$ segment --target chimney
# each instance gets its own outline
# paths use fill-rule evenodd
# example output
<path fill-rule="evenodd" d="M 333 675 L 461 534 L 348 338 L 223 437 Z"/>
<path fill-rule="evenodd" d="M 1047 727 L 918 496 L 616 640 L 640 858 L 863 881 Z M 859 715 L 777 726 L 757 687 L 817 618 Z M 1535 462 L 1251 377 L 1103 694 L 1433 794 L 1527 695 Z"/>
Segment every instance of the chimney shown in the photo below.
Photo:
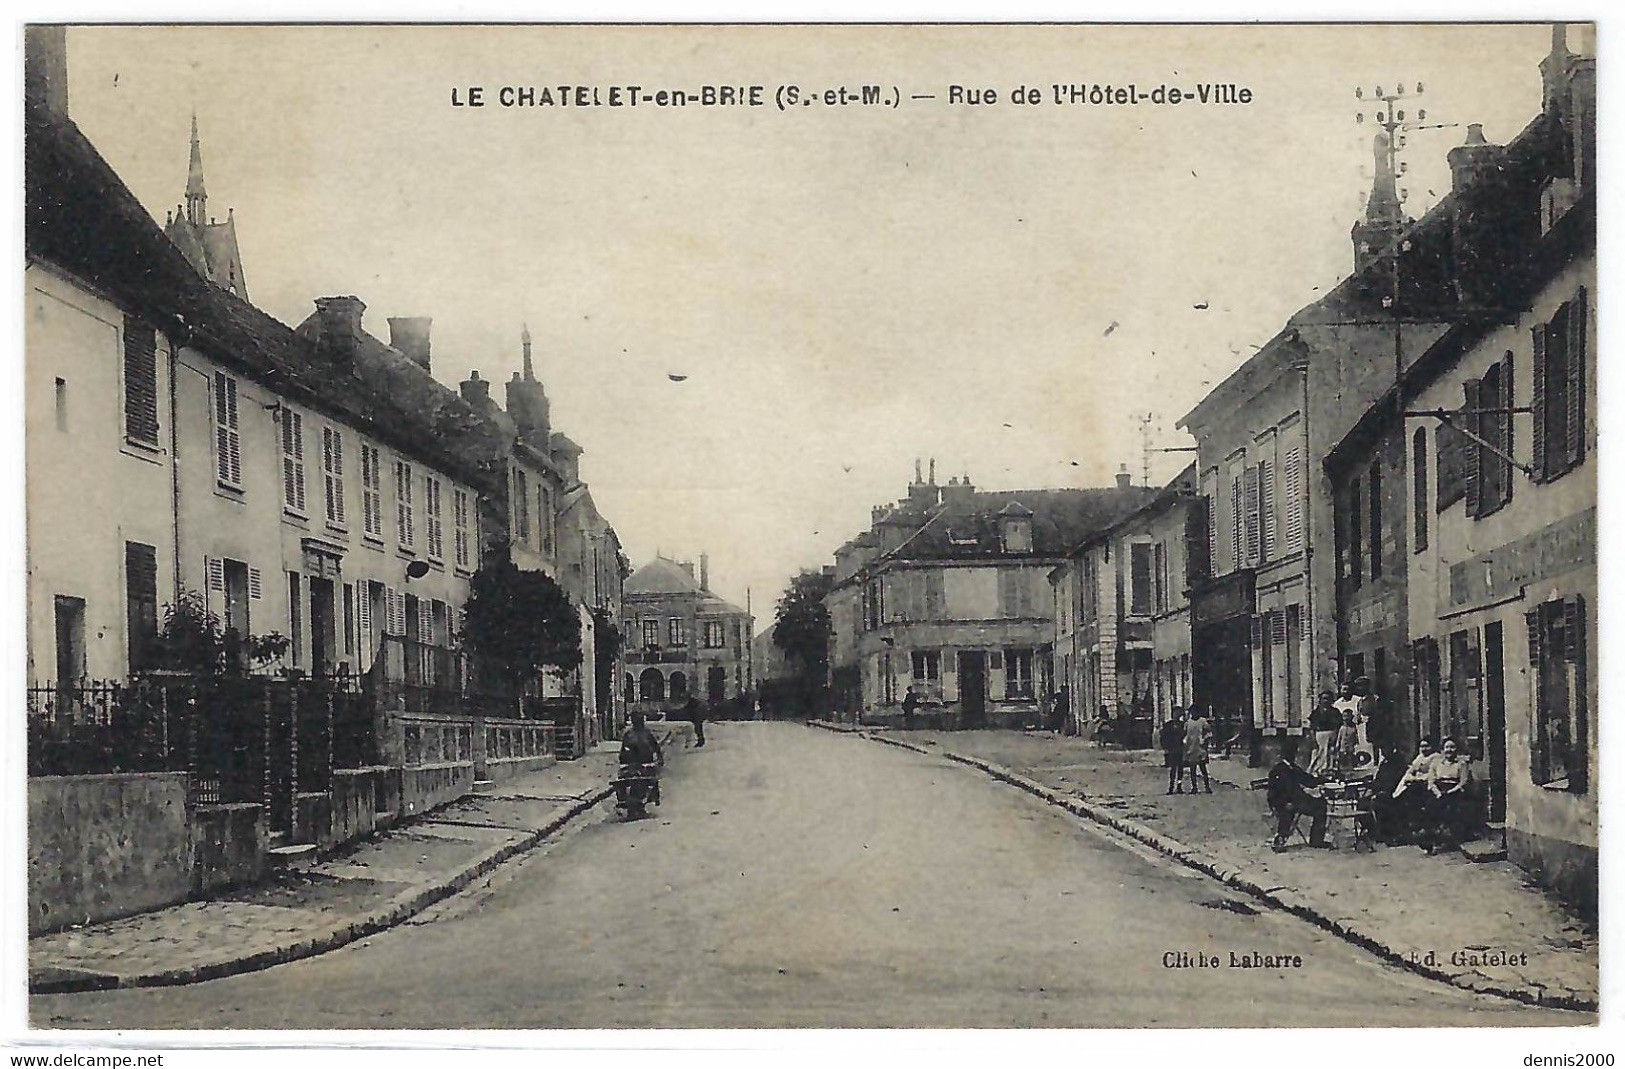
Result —
<path fill-rule="evenodd" d="M 1124 463 L 1116 474 L 1116 486 L 1119 488 L 1130 488 L 1132 485 L 1132 476 Z"/>
<path fill-rule="evenodd" d="M 506 386 L 506 407 L 520 434 L 545 451 L 551 446 L 550 405 L 542 383 L 535 379 L 530 359 L 530 336 L 527 328 L 521 334 L 524 375 L 516 371 Z"/>
<path fill-rule="evenodd" d="M 699 567 L 699 583 L 702 590 L 709 590 L 709 560 L 708 553 L 702 552 L 700 556 Z"/>
<path fill-rule="evenodd" d="M 957 476 L 951 477 L 947 485 L 943 487 L 941 492 L 943 503 L 951 505 L 970 502 L 974 497 L 975 488 L 967 476 L 962 479 Z"/>
<path fill-rule="evenodd" d="M 62 24 L 25 26 L 25 99 L 29 117 L 55 122 L 66 121 L 68 117 L 66 26 Z"/>
<path fill-rule="evenodd" d="M 430 371 L 430 334 L 432 317 L 389 317 L 387 321 L 390 329 L 390 345 L 413 361 L 426 372 Z"/>
<path fill-rule="evenodd" d="M 1470 124 L 1465 142 L 1448 153 L 1454 203 L 1452 223 L 1452 245 L 1457 298 L 1471 308 L 1495 308 L 1508 285 L 1518 281 L 1516 269 L 1523 259 L 1512 254 L 1518 243 L 1520 221 L 1508 203 L 1509 194 L 1503 172 L 1504 148 L 1486 142 L 1481 124 Z"/>
<path fill-rule="evenodd" d="M 490 381 L 481 379 L 477 370 L 471 370 L 470 377 L 460 383 L 460 392 L 465 401 L 479 410 L 482 414 L 489 410 L 491 403 L 489 391 Z"/>
<path fill-rule="evenodd" d="M 906 501 L 911 505 L 924 508 L 936 505 L 940 498 L 940 492 L 934 481 L 934 458 L 931 462 L 932 480 L 928 482 L 923 480 L 920 460 L 916 458 L 914 482 L 910 484 Z"/>
<path fill-rule="evenodd" d="M 320 332 L 319 337 L 321 347 L 336 360 L 350 360 L 354 357 L 358 341 L 362 334 L 362 321 L 365 305 L 357 296 L 331 296 L 315 299 Z"/>

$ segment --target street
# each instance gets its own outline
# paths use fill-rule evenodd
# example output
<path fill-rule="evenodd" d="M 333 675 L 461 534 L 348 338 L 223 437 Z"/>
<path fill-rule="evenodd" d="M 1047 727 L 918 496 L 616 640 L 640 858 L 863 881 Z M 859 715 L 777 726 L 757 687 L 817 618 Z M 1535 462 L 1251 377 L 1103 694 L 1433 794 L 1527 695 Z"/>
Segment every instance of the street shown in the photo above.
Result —
<path fill-rule="evenodd" d="M 561 837 L 406 924 L 326 955 L 256 973 L 191 986 L 35 997 L 30 1002 L 35 1026 L 65 1028 L 339 1028 L 1396 1026 L 1578 1024 L 1584 1017 L 1471 994 L 1413 976 L 1291 916 L 1264 911 L 1222 886 L 984 776 L 940 760 L 789 724 L 710 724 L 708 747 L 688 751 L 668 769 L 662 805 L 643 823 L 616 824 L 603 806 Z M 1234 968 L 1255 952 L 1297 967 Z M 1201 956 L 1216 956 L 1221 967 L 1168 967 Z"/>

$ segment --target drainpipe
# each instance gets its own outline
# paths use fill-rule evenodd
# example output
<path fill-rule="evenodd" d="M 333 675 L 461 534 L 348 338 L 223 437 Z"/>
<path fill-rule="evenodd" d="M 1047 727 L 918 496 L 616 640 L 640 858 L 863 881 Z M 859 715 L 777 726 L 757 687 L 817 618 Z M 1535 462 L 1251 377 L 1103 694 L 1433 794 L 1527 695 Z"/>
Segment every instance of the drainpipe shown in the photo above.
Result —
<path fill-rule="evenodd" d="M 1313 698 L 1316 688 L 1317 672 L 1313 667 L 1318 655 L 1316 639 L 1316 618 L 1313 605 L 1314 579 L 1313 571 L 1314 549 L 1311 479 L 1320 477 L 1322 470 L 1310 464 L 1309 364 L 1307 360 L 1296 365 L 1301 385 L 1303 439 L 1302 484 L 1304 527 L 1304 556 L 1306 633 L 1311 654 L 1309 670 L 1305 678 L 1310 682 L 1309 693 L 1310 702 L 1302 707 L 1308 709 L 1313 708 Z M 1300 729 L 1306 720 L 1307 713 L 1300 722 Z"/>
<path fill-rule="evenodd" d="M 177 319 L 169 337 L 167 370 L 168 374 L 170 445 L 171 490 L 172 496 L 173 580 L 175 603 L 178 604 L 183 588 L 181 558 L 181 496 L 178 445 L 178 433 L 177 418 L 178 404 L 177 371 L 179 367 L 178 353 L 181 346 L 181 337 L 184 331 L 184 324 Z"/>

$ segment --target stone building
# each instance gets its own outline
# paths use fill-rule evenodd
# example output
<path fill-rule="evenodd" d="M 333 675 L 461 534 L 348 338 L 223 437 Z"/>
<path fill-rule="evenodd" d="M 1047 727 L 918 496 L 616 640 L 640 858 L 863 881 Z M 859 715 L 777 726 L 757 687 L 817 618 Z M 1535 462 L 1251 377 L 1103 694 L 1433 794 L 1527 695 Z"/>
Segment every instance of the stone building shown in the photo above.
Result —
<path fill-rule="evenodd" d="M 1133 513 L 1085 539 L 1068 554 L 1066 562 L 1049 572 L 1054 620 L 1053 662 L 1055 686 L 1066 688 L 1072 729 L 1079 730 L 1103 711 L 1124 726 L 1118 741 L 1147 747 L 1173 708 L 1184 709 L 1193 703 L 1189 582 L 1192 549 L 1199 567 L 1207 549 L 1205 532 L 1192 525 L 1201 517 L 1193 464 Z"/>
<path fill-rule="evenodd" d="M 709 558 L 702 553 L 697 575 L 692 561 L 678 561 L 660 556 L 635 570 L 626 582 L 622 606 L 622 627 L 626 648 L 622 690 L 628 707 L 656 717 L 678 708 L 693 696 L 714 712 L 729 704 L 749 699 L 756 687 L 752 650 L 753 620 L 750 613 L 722 599 L 709 589 Z"/>
<path fill-rule="evenodd" d="M 873 721 L 898 717 L 903 696 L 913 687 L 927 721 L 963 726 L 1020 725 L 1036 721 L 1052 682 L 1048 656 L 1054 642 L 1052 600 L 1047 576 L 1083 538 L 1110 525 L 1155 495 L 1155 489 L 1129 486 L 1126 475 L 1110 488 L 980 491 L 965 476 L 937 485 L 934 472 L 924 478 L 917 463 L 914 481 L 897 505 L 873 510 L 871 529 L 837 550 L 835 587 L 827 599 L 832 622 L 832 675 L 838 704 Z"/>

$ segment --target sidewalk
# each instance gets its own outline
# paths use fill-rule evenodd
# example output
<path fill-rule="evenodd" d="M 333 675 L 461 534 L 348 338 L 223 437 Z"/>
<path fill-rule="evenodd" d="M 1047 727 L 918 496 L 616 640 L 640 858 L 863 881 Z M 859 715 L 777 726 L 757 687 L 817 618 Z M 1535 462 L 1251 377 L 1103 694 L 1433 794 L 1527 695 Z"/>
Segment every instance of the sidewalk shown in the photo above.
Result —
<path fill-rule="evenodd" d="M 28 950 L 30 992 L 41 993 L 180 984 L 237 974 L 319 954 L 400 923 L 439 900 L 454 894 L 508 859 L 531 848 L 607 797 L 619 743 L 602 744 L 581 759 L 557 764 L 449 804 L 331 858 L 281 872 L 265 884 L 120 920 L 32 938 Z M 688 746 L 687 734 L 668 742 L 668 751 Z"/>
<path fill-rule="evenodd" d="M 1508 862 L 1474 863 L 1455 853 L 1431 857 L 1418 847 L 1377 845 L 1374 852 L 1350 850 L 1347 833 L 1334 828 L 1338 849 L 1316 851 L 1299 845 L 1279 854 L 1271 851 L 1264 793 L 1246 787 L 1265 770 L 1248 768 L 1240 758 L 1212 761 L 1213 795 L 1169 795 L 1160 753 L 1106 750 L 1080 739 L 1008 731 L 932 732 L 865 731 L 868 738 L 958 760 L 1129 835 L 1228 884 L 1288 910 L 1398 964 L 1456 986 L 1536 1004 L 1595 1011 L 1599 996 L 1597 936 Z"/>

